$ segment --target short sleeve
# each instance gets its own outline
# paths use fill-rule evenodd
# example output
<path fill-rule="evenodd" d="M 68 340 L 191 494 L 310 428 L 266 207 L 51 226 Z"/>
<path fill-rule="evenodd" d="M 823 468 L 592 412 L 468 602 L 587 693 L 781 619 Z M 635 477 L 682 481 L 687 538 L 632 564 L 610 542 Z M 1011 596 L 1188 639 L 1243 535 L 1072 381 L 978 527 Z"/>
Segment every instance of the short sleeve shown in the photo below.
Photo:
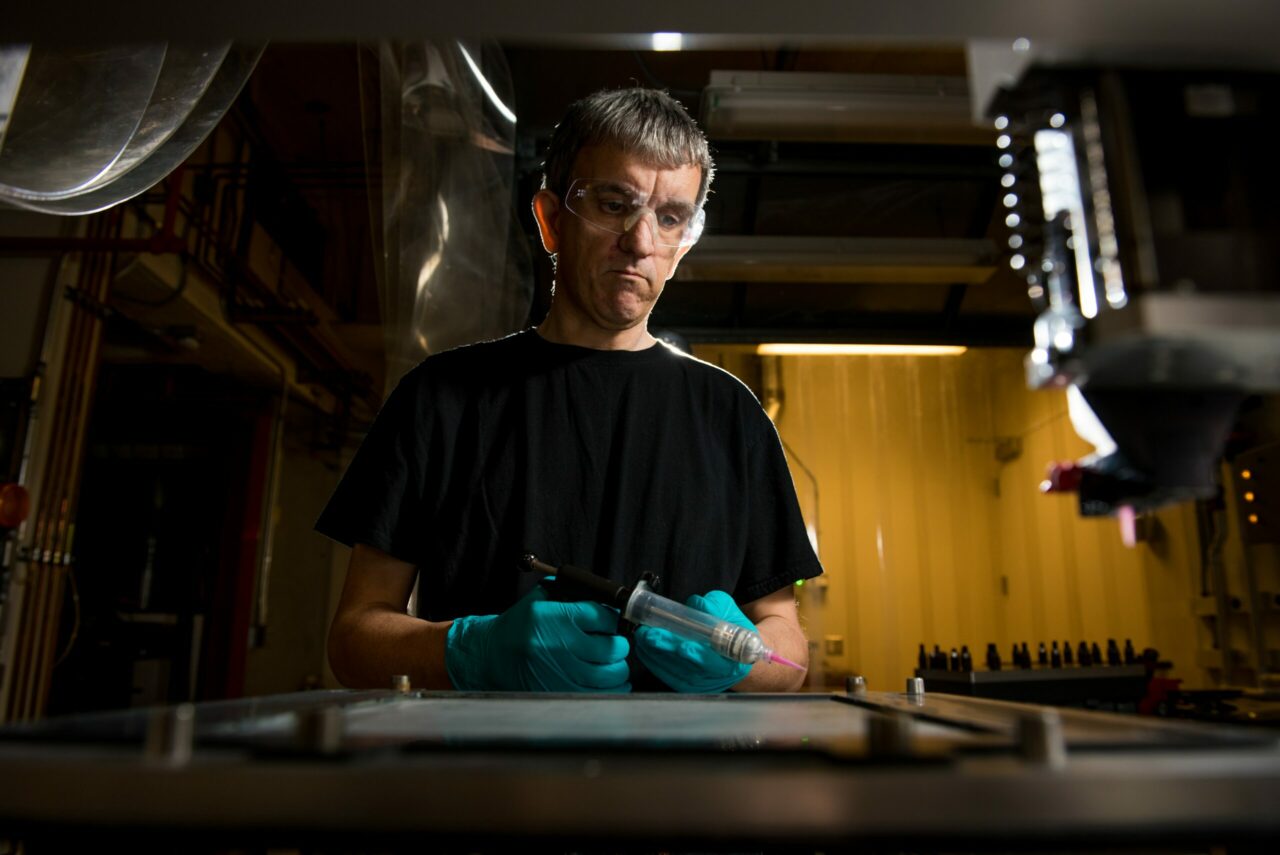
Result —
<path fill-rule="evenodd" d="M 771 422 L 761 413 L 764 422 L 748 452 L 747 544 L 742 572 L 734 596 L 739 603 L 751 602 L 804 579 L 810 579 L 822 574 L 823 570 L 810 541 L 800 509 L 793 480 L 777 433 Z"/>
<path fill-rule="evenodd" d="M 418 563 L 426 520 L 423 495 L 431 426 L 424 400 L 422 371 L 421 367 L 406 375 L 389 396 L 316 524 L 316 531 L 348 546 L 365 543 L 404 561 Z"/>

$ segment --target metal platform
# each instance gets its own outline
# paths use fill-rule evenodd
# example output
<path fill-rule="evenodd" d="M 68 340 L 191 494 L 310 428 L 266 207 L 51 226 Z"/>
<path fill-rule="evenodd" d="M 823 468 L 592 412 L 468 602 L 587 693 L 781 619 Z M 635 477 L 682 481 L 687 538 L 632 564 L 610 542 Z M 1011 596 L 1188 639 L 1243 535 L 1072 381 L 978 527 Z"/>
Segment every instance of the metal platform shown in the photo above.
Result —
<path fill-rule="evenodd" d="M 155 842 L 177 834 L 186 845 L 317 845 L 374 849 L 419 848 L 427 841 L 474 850 L 515 844 L 570 847 L 739 849 L 937 846 L 1054 848 L 1263 844 L 1280 831 L 1280 749 L 1275 732 L 1160 721 L 959 697 L 886 694 L 596 697 L 393 692 L 315 692 L 181 708 L 77 717 L 0 730 L 0 829 L 35 844 L 48 834 L 138 835 Z"/>

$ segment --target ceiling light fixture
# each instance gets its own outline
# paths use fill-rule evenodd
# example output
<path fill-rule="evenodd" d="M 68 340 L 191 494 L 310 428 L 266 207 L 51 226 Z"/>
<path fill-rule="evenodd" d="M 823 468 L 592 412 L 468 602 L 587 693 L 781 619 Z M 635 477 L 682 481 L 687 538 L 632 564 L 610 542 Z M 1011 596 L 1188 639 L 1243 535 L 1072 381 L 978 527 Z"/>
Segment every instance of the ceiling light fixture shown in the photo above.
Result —
<path fill-rule="evenodd" d="M 839 344 L 817 343 L 762 343 L 757 346 L 757 355 L 865 355 L 888 356 L 954 356 L 963 354 L 968 349 L 964 346 L 904 344 Z"/>
<path fill-rule="evenodd" d="M 656 32 L 652 34 L 652 49 L 655 51 L 680 51 L 682 48 L 682 34 L 678 32 Z"/>
<path fill-rule="evenodd" d="M 712 70 L 701 101 L 701 124 L 709 136 L 742 139 L 879 142 L 945 142 L 990 145 L 990 126 L 975 127 L 967 79 L 959 76 Z M 760 133 L 781 134 L 761 138 Z"/>

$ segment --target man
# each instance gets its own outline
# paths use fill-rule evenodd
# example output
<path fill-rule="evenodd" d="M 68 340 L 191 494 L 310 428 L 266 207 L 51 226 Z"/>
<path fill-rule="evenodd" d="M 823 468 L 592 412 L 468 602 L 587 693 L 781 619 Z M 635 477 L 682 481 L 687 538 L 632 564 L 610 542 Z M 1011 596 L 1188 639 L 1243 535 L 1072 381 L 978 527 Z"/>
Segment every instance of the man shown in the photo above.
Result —
<path fill-rule="evenodd" d="M 552 308 L 537 329 L 431 356 L 406 375 L 389 398 L 316 527 L 354 549 L 330 636 L 328 653 L 336 675 L 346 686 L 386 686 L 391 674 L 408 674 L 419 688 L 617 692 L 669 689 L 692 692 L 795 690 L 805 673 L 766 662 L 747 667 L 658 629 L 640 628 L 631 640 L 619 634 L 618 613 L 594 602 L 555 602 L 537 578 L 518 569 L 517 560 L 527 550 L 554 564 L 571 563 L 631 585 L 647 570 L 660 574 L 665 595 L 757 631 L 776 653 L 807 666 L 807 643 L 798 622 L 792 584 L 822 573 L 807 538 L 776 431 L 748 389 L 727 373 L 657 342 L 646 322 L 663 288 L 699 235 L 713 167 L 705 138 L 680 104 L 660 91 L 631 89 L 601 92 L 575 103 L 553 135 L 534 209 L 544 246 L 556 261 Z M 415 577 L 419 581 L 418 615 L 405 614 Z"/>

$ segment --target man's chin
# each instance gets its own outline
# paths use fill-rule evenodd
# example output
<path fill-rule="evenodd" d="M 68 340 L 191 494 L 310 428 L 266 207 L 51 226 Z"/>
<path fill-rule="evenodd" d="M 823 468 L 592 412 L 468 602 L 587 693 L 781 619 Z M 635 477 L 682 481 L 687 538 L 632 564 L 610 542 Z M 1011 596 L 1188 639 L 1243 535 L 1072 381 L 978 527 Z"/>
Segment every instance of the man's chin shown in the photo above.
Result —
<path fill-rule="evenodd" d="M 621 306 L 614 305 L 607 308 L 599 314 L 600 319 L 606 327 L 620 332 L 630 329 L 644 322 L 648 314 L 648 306 L 625 305 Z"/>

